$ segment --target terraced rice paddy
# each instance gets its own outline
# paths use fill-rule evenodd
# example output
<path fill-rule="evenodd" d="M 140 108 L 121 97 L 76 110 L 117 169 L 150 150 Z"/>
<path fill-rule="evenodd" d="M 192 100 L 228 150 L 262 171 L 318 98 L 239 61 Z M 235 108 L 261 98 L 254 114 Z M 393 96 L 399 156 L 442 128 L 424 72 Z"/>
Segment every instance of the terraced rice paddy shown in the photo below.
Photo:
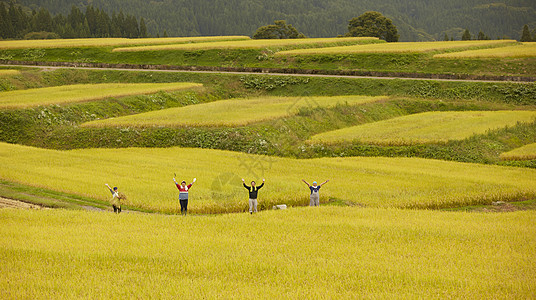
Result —
<path fill-rule="evenodd" d="M 182 37 L 160 38 L 143 38 L 139 39 L 117 38 L 98 38 L 76 39 L 60 39 L 38 40 L 24 40 L 0 41 L 0 49 L 23 49 L 27 48 L 31 49 L 46 48 L 60 48 L 83 47 L 103 47 L 116 46 L 139 45 L 169 44 L 192 43 L 218 41 L 231 41 L 246 40 L 250 38 L 246 36 L 208 36 L 206 37 Z"/>
<path fill-rule="evenodd" d="M 531 42 L 512 46 L 495 48 L 473 50 L 469 50 L 460 52 L 456 52 L 439 54 L 434 55 L 434 58 L 499 58 L 517 58 L 532 57 L 536 57 L 536 42 Z"/>
<path fill-rule="evenodd" d="M 365 143 L 384 145 L 402 145 L 422 143 L 444 143 L 450 140 L 461 140 L 476 134 L 482 134 L 488 131 L 508 126 L 513 126 L 520 122 L 536 122 L 536 112 L 532 111 L 467 111 L 465 112 L 429 112 L 405 116 L 341 129 L 314 135 L 309 141 L 313 143 L 323 143 L 332 144 L 355 141 Z"/>
<path fill-rule="evenodd" d="M 201 84 L 193 83 L 138 83 L 134 84 L 126 83 L 114 83 L 110 84 L 82 84 L 33 89 L 9 91 L 0 93 L 0 108 L 7 109 L 24 108 L 45 105 L 90 101 L 97 100 L 109 97 L 118 97 L 141 94 L 148 94 L 155 93 L 159 91 L 171 91 L 201 87 Z"/>
<path fill-rule="evenodd" d="M 346 38 L 317 38 L 295 39 L 270 39 L 256 40 L 230 41 L 214 42 L 199 44 L 183 44 L 169 45 L 147 46 L 137 47 L 117 48 L 112 51 L 117 52 L 126 52 L 149 51 L 172 50 L 197 50 L 220 49 L 255 49 L 279 47 L 298 47 L 302 48 L 307 47 L 317 47 L 328 46 L 339 43 L 351 44 L 372 43 L 378 43 L 381 41 L 377 38 L 365 37 L 350 37 Z"/>
<path fill-rule="evenodd" d="M 60 210 L 32 211 L 0 209 L 0 295 L 5 299 L 48 298 L 52 295 L 64 299 L 95 298 L 139 298 L 168 297 L 184 299 L 205 298 L 289 299 L 328 298 L 354 299 L 358 294 L 371 298 L 425 298 L 502 299 L 511 298 L 528 299 L 533 297 L 536 284 L 533 279 L 536 257 L 535 212 L 518 212 L 506 214 L 487 214 L 385 209 L 325 207 L 318 209 L 295 209 L 265 212 L 252 216 L 247 214 L 206 217 L 173 217 L 157 215 L 104 213 Z"/>
<path fill-rule="evenodd" d="M 137 148 L 119 149 L 91 149 L 64 151 L 50 150 L 0 143 L 0 178 L 12 181 L 106 201 L 111 197 L 105 182 L 118 187 L 129 197 L 126 204 L 135 207 L 166 212 L 177 212 L 178 192 L 171 179 L 176 172 L 179 180 L 191 181 L 195 176 L 198 180 L 190 190 L 190 211 L 201 213 L 238 212 L 247 210 L 247 192 L 242 186 L 241 178 L 259 181 L 266 177 L 266 186 L 259 192 L 260 209 L 277 204 L 304 205 L 308 203 L 309 191 L 300 179 L 323 181 L 327 178 L 331 180 L 321 191 L 321 199 L 324 203 L 332 199 L 339 199 L 353 203 L 375 207 L 415 207 L 428 208 L 447 207 L 490 202 L 495 199 L 510 200 L 536 196 L 536 170 L 430 160 L 414 158 L 326 158 L 303 160 L 252 155 L 219 150 L 172 148 L 150 149 Z"/>
<path fill-rule="evenodd" d="M 18 70 L 4 69 L 0 69 L 0 77 L 7 76 L 9 76 L 21 74 L 22 73 Z"/>
<path fill-rule="evenodd" d="M 517 148 L 508 152 L 500 154 L 501 159 L 506 160 L 535 160 L 536 158 L 536 143 L 532 143 L 519 148 Z"/>
<path fill-rule="evenodd" d="M 442 51 L 461 48 L 484 47 L 496 47 L 502 45 L 507 46 L 515 43 L 515 40 L 492 40 L 490 41 L 459 41 L 437 42 L 408 42 L 390 43 L 372 44 L 336 47 L 300 49 L 277 52 L 276 56 L 297 55 L 333 54 L 346 54 L 369 53 L 419 53 L 435 51 Z"/>
<path fill-rule="evenodd" d="M 341 96 L 337 97 L 265 97 L 249 99 L 238 99 L 222 100 L 208 103 L 168 109 L 111 119 L 94 121 L 83 124 L 85 127 L 135 127 L 172 126 L 242 126 L 257 122 L 289 116 L 297 113 L 303 109 L 313 109 L 321 107 L 332 107 L 338 105 L 357 105 L 389 99 L 387 97 L 349 96 Z"/>

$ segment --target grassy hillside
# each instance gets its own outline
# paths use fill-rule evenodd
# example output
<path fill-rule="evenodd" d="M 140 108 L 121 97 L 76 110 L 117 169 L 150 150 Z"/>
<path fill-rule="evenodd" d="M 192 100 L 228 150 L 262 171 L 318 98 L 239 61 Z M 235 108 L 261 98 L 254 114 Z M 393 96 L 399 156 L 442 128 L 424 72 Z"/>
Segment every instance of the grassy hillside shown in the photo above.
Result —
<path fill-rule="evenodd" d="M 75 84 L 127 82 L 135 83 L 152 82 L 196 82 L 205 85 L 202 91 L 185 91 L 119 98 L 112 98 L 92 102 L 16 110 L 0 110 L 0 141 L 57 149 L 100 147 L 166 147 L 175 146 L 220 149 L 252 153 L 297 157 L 352 156 L 410 156 L 482 163 L 497 163 L 501 153 L 536 141 L 534 124 L 513 127 L 483 135 L 477 138 L 441 145 L 390 147 L 379 147 L 358 144 L 319 147 L 307 145 L 303 142 L 318 133 L 406 115 L 429 111 L 534 110 L 536 85 L 532 84 L 360 79 L 249 75 L 176 73 L 81 70 L 61 70 L 45 72 L 24 69 L 19 75 L 0 78 L 0 87 L 9 90 Z M 237 128 L 174 128 L 158 127 L 139 130 L 123 130 L 119 128 L 91 129 L 77 127 L 82 123 L 98 119 L 106 119 L 208 102 L 220 99 L 266 96 L 298 96 L 306 100 L 312 96 L 363 95 L 374 96 L 391 96 L 390 100 L 356 106 L 341 105 L 337 107 L 318 109 L 305 109 L 294 116 Z"/>
<path fill-rule="evenodd" d="M 0 210 L 0 295 L 5 299 L 25 298 L 44 299 L 53 295 L 63 299 L 86 298 L 205 298 L 209 299 L 226 298 L 261 299 L 288 298 L 354 298 L 358 296 L 378 298 L 432 298 L 436 297 L 473 298 L 531 298 L 536 288 L 533 278 L 536 258 L 533 249 L 536 245 L 534 230 L 535 212 L 519 212 L 504 214 L 490 214 L 425 211 L 326 207 L 318 209 L 296 209 L 260 213 L 252 217 L 248 214 L 207 217 L 166 217 L 155 215 L 94 213 L 59 210 L 45 211 Z"/>

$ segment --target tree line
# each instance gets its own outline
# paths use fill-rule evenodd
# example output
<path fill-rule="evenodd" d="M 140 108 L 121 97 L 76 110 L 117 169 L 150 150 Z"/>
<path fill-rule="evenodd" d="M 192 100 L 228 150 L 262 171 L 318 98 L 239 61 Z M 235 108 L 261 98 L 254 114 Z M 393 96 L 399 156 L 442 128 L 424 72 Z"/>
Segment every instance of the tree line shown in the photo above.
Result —
<path fill-rule="evenodd" d="M 88 5 L 84 13 L 77 7 L 73 5 L 67 16 L 60 13 L 53 16 L 47 9 L 42 7 L 37 10 L 30 10 L 12 2 L 8 6 L 4 2 L 0 2 L 0 38 L 5 39 L 28 39 L 51 38 L 99 38 L 110 37 L 143 38 L 148 36 L 145 22 L 143 17 L 138 21 L 133 15 L 113 12 L 111 16 L 102 9 L 96 8 Z"/>
<path fill-rule="evenodd" d="M 68 14 L 72 4 L 83 9 L 89 2 L 94 7 L 103 9 L 110 14 L 118 11 L 144 17 L 149 34 L 155 36 L 165 30 L 172 36 L 221 35 L 251 35 L 260 26 L 272 24 L 274 20 L 285 20 L 308 37 L 331 37 L 347 33 L 348 20 L 360 15 L 367 11 L 376 11 L 391 19 L 397 27 L 401 41 L 443 40 L 445 34 L 459 41 L 466 27 L 475 34 L 482 29 L 490 38 L 519 38 L 523 25 L 527 23 L 532 30 L 536 24 L 536 0 L 503 0 L 491 3 L 481 0 L 362 0 L 358 1 L 352 0 L 228 0 L 224 1 L 204 0 L 67 0 L 16 0 L 16 2 L 37 9 L 43 5 L 53 13 Z"/>

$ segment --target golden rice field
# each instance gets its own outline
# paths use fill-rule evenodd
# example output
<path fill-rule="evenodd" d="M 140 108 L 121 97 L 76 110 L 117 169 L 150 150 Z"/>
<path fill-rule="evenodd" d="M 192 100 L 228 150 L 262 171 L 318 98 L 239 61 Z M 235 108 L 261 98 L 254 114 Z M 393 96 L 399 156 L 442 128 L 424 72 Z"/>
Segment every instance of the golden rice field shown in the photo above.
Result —
<path fill-rule="evenodd" d="M 247 40 L 251 38 L 244 36 L 207 36 L 205 37 L 180 37 L 158 38 L 142 38 L 138 39 L 120 38 L 97 38 L 75 39 L 60 39 L 38 40 L 22 40 L 0 41 L 0 49 L 49 48 L 91 47 L 116 46 L 141 45 L 170 44 L 207 42 L 220 41 L 232 41 Z"/>
<path fill-rule="evenodd" d="M 279 118 L 295 114 L 301 109 L 308 108 L 312 109 L 320 107 L 332 107 L 339 104 L 348 105 L 356 105 L 388 99 L 388 97 L 350 96 L 332 97 L 265 97 L 249 99 L 232 99 L 168 109 L 110 119 L 93 121 L 81 125 L 89 127 L 108 127 L 112 126 L 123 127 L 178 126 L 242 126 L 256 122 Z"/>
<path fill-rule="evenodd" d="M 33 107 L 43 105 L 59 104 L 97 100 L 109 97 L 118 97 L 141 94 L 146 94 L 155 93 L 159 91 L 172 91 L 199 87 L 203 84 L 193 83 L 181 83 L 117 83 L 95 84 L 83 84 L 60 86 L 21 90 L 9 91 L 0 93 L 0 108 L 5 109 L 11 109 Z"/>
<path fill-rule="evenodd" d="M 474 50 L 469 50 L 460 52 L 456 52 L 439 54 L 434 55 L 434 58 L 509 58 L 532 57 L 536 57 L 536 42 L 532 42 L 526 43 L 527 42 L 521 44 L 512 46 L 505 47 L 484 49 Z"/>
<path fill-rule="evenodd" d="M 514 40 L 488 40 L 486 41 L 452 41 L 430 42 L 403 42 L 391 43 L 371 44 L 333 47 L 300 49 L 277 52 L 275 55 L 283 56 L 286 55 L 304 55 L 327 54 L 342 54 L 365 53 L 420 53 L 425 52 L 446 50 L 460 48 L 480 47 L 505 45 L 510 45 L 517 42 Z"/>
<path fill-rule="evenodd" d="M 22 73 L 18 70 L 6 69 L 0 69 L 0 77 L 5 76 L 7 76 L 18 75 Z"/>
<path fill-rule="evenodd" d="M 532 211 L 505 213 L 476 213 L 360 208 L 321 207 L 262 212 L 256 215 L 242 214 L 222 215 L 211 217 L 190 217 L 89 212 L 60 210 L 43 211 L 0 209 L 0 298 L 5 299 L 61 299 L 100 298 L 249 299 L 434 299 L 438 298 L 471 299 L 532 299 L 536 292 L 534 276 L 536 269 L 536 213 Z"/>
<path fill-rule="evenodd" d="M 262 156 L 208 149 L 162 148 L 86 149 L 65 151 L 49 150 L 10 144 L 0 143 L 0 179 L 93 198 L 107 202 L 111 196 L 104 183 L 118 187 L 128 198 L 126 204 L 135 207 L 166 212 L 177 212 L 178 192 L 172 180 L 173 174 L 177 173 L 177 179 L 189 182 L 196 176 L 197 181 L 190 191 L 190 211 L 200 213 L 213 213 L 245 211 L 247 207 L 248 192 L 242 186 L 241 178 L 259 181 L 266 177 L 266 185 L 259 193 L 260 208 L 271 207 L 275 204 L 304 205 L 308 203 L 309 191 L 301 179 L 322 181 L 331 180 L 321 191 L 321 203 L 333 198 L 372 207 L 433 208 L 488 203 L 498 200 L 506 201 L 536 196 L 536 170 L 532 169 L 462 163 L 414 158 L 368 158 L 364 157 L 342 158 L 323 158 L 303 160 Z"/>
<path fill-rule="evenodd" d="M 535 160 L 536 158 L 536 143 L 532 143 L 519 148 L 514 149 L 508 152 L 503 153 L 499 156 L 503 160 Z"/>
<path fill-rule="evenodd" d="M 179 44 L 148 46 L 117 48 L 113 49 L 113 52 L 126 52 L 149 51 L 172 50 L 197 50 L 220 49 L 256 49 L 272 47 L 299 46 L 316 46 L 320 47 L 324 44 L 343 43 L 349 43 L 354 42 L 357 44 L 366 41 L 373 41 L 381 43 L 380 39 L 373 37 L 346 37 L 344 38 L 316 38 L 294 39 L 269 39 L 253 40 L 231 41 L 221 41 L 193 44 Z"/>
<path fill-rule="evenodd" d="M 317 134 L 310 138 L 309 143 L 321 143 L 334 144 L 342 142 L 356 141 L 367 143 L 385 145 L 402 145 L 422 143 L 443 143 L 452 140 L 461 140 L 476 134 L 483 134 L 490 130 L 498 129 L 507 126 L 513 126 L 520 122 L 536 122 L 536 111 L 465 111 L 463 112 L 428 112 L 405 116 L 341 129 Z"/>

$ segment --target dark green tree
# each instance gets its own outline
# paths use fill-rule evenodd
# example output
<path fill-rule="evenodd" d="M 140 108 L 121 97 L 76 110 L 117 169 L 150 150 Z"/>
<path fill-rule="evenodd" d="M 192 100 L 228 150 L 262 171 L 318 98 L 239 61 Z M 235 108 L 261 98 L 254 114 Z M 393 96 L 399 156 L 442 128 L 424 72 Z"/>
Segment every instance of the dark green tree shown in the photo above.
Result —
<path fill-rule="evenodd" d="M 348 27 L 348 32 L 345 36 L 364 37 L 377 37 L 384 40 L 388 42 L 397 42 L 399 38 L 398 31 L 396 27 L 393 23 L 391 19 L 387 18 L 378 12 L 373 11 L 369 11 L 356 18 L 350 19 Z"/>
<path fill-rule="evenodd" d="M 463 34 L 461 39 L 462 41 L 471 40 L 471 35 L 468 29 L 466 29 Z"/>
<path fill-rule="evenodd" d="M 163 36 L 161 37 L 165 38 L 169 37 L 168 36 L 166 29 L 165 31 L 164 29 Z"/>
<path fill-rule="evenodd" d="M 485 34 L 481 31 L 479 31 L 477 38 L 477 40 L 490 40 L 490 38 Z"/>
<path fill-rule="evenodd" d="M 8 11 L 3 2 L 0 2 L 0 37 L 3 38 L 11 38 L 15 36 L 15 32 L 11 22 L 9 18 Z"/>
<path fill-rule="evenodd" d="M 143 17 L 141 17 L 140 22 L 140 32 L 139 37 L 142 38 L 147 38 L 147 28 Z"/>
<path fill-rule="evenodd" d="M 532 40 L 532 38 L 527 24 L 525 24 L 523 28 L 522 35 L 520 41 L 523 42 L 531 42 Z"/>
<path fill-rule="evenodd" d="M 449 41 L 450 40 L 447 33 L 445 33 L 444 37 L 444 41 Z"/>
<path fill-rule="evenodd" d="M 274 21 L 274 25 L 270 25 L 259 27 L 253 36 L 253 39 L 288 39 L 307 38 L 304 34 L 299 32 L 295 27 L 290 24 L 286 24 L 286 20 L 278 20 Z"/>

